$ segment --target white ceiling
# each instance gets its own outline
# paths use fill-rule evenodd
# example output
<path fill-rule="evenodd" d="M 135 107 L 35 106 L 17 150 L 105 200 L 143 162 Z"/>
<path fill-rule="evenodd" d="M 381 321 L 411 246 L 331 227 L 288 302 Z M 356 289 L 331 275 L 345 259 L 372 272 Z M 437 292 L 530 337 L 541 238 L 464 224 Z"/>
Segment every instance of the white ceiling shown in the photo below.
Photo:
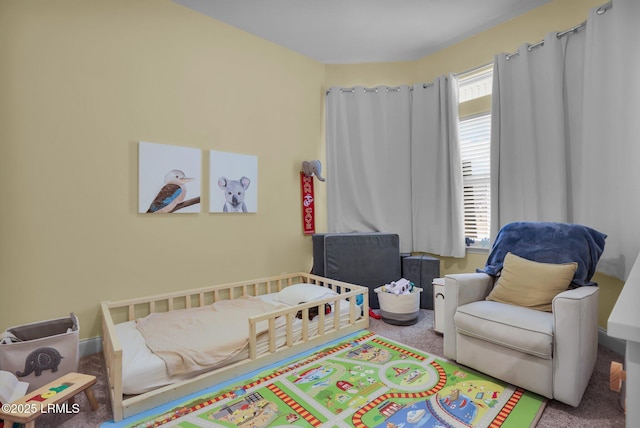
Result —
<path fill-rule="evenodd" d="M 280 0 L 171 0 L 180 4 L 326 64 L 404 61 L 416 60 L 428 55 L 546 3 L 551 0 Z"/>

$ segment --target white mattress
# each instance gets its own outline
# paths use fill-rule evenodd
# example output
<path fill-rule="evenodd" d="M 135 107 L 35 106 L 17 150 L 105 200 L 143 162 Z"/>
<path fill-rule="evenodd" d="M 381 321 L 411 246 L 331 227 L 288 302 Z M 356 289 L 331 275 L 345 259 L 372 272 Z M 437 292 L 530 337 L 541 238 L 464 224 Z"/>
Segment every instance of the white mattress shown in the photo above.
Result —
<path fill-rule="evenodd" d="M 164 361 L 153 353 L 146 345 L 144 338 L 136 326 L 136 320 L 114 325 L 123 351 L 123 394 L 128 395 L 139 394 L 195 376 L 199 373 L 169 377 Z M 276 329 L 276 343 L 278 347 L 284 345 L 286 341 L 286 327 L 282 326 Z M 302 337 L 302 320 L 295 318 L 293 322 L 294 342 Z M 348 301 L 344 300 L 340 303 L 341 321 L 348 321 L 350 305 Z M 257 343 L 257 351 L 259 355 L 268 350 L 268 335 L 264 335 Z M 226 365 L 248 358 L 248 346 L 233 359 L 225 361 Z M 317 333 L 318 321 L 317 316 L 309 325 L 309 335 Z M 333 327 L 333 312 L 325 316 L 325 325 L 327 329 Z M 273 302 L 273 297 L 277 292 L 259 297 L 268 302 Z M 213 367 L 208 370 L 212 370 L 218 367 Z"/>

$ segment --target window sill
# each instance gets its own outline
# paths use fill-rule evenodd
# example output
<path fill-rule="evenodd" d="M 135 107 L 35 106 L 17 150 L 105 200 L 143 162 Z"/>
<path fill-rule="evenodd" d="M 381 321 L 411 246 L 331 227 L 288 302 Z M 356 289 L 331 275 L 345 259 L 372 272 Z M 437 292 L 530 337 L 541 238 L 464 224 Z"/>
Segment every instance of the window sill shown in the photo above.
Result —
<path fill-rule="evenodd" d="M 466 248 L 466 252 L 469 253 L 474 253 L 487 254 L 490 252 L 490 248 L 482 247 L 469 246 L 467 247 Z"/>

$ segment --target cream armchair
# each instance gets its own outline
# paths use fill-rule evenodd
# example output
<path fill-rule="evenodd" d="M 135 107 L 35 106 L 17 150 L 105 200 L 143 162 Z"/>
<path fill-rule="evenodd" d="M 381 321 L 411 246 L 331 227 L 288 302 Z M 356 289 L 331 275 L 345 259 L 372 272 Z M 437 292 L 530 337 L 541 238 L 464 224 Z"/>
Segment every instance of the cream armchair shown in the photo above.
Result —
<path fill-rule="evenodd" d="M 574 406 L 578 406 L 594 369 L 597 355 L 597 329 L 598 287 L 582 287 L 560 293 L 553 300 L 553 312 L 549 313 L 497 302 L 484 300 L 494 285 L 494 278 L 484 273 L 449 275 L 445 276 L 445 290 L 444 351 L 445 357 L 481 372 L 549 398 Z"/>
<path fill-rule="evenodd" d="M 444 353 L 446 357 L 468 367 L 549 398 L 574 406 L 578 406 L 595 367 L 598 342 L 598 286 L 586 284 L 595 270 L 595 265 L 586 269 L 587 274 L 582 279 L 585 285 L 560 292 L 552 298 L 550 312 L 486 299 L 496 285 L 499 277 L 483 273 L 445 275 L 444 329 Z M 591 262 L 597 261 L 603 249 L 605 235 L 589 229 L 602 245 L 590 254 Z M 495 263 L 496 245 L 505 243 L 499 234 L 487 264 L 488 269 Z M 535 283 L 538 279 L 534 271 L 533 276 L 530 271 L 527 276 Z"/>

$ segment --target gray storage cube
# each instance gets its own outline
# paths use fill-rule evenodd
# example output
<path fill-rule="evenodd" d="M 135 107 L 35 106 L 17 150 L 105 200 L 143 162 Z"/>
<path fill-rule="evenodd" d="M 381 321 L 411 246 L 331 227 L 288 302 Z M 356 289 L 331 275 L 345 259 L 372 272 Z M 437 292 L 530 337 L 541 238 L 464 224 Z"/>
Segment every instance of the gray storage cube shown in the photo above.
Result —
<path fill-rule="evenodd" d="M 436 258 L 426 255 L 405 257 L 402 260 L 402 277 L 414 283 L 415 286 L 423 289 L 420 299 L 420 308 L 425 309 L 434 309 L 433 294 L 433 289 L 432 282 L 434 278 L 440 277 L 440 260 Z"/>

